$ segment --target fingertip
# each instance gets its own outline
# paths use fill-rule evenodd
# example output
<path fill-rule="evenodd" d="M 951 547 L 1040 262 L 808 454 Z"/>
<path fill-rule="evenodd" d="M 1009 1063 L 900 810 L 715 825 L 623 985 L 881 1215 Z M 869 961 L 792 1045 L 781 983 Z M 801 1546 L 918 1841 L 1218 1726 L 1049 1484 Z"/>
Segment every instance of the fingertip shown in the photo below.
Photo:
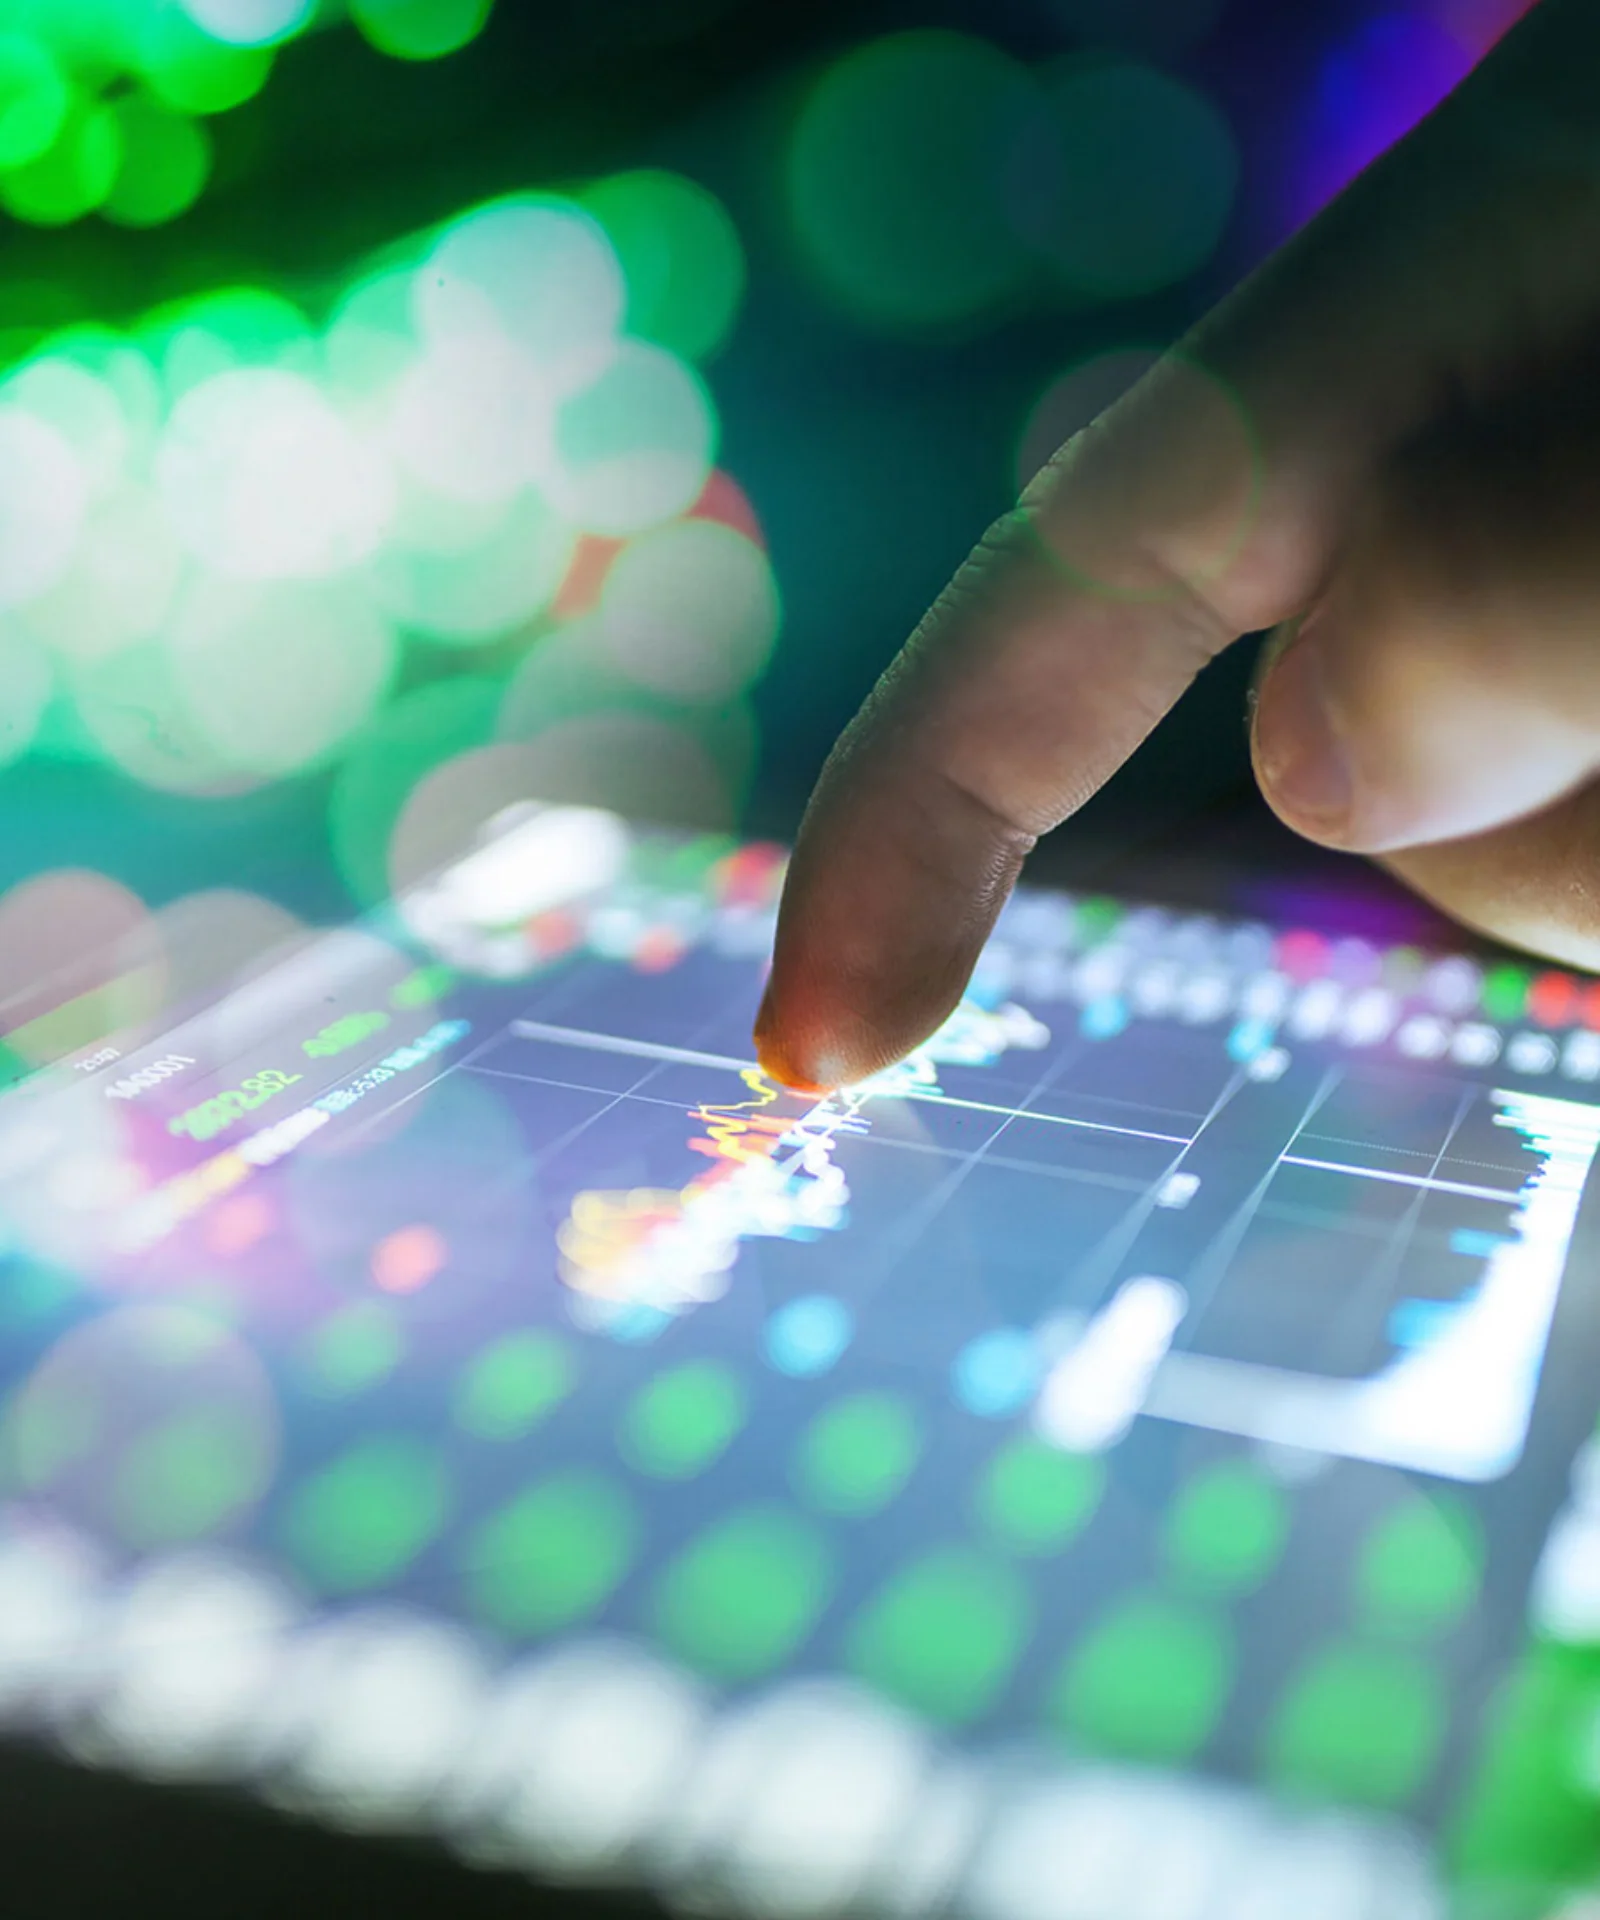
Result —
<path fill-rule="evenodd" d="M 795 1093 L 822 1097 L 844 1082 L 844 1074 L 832 1075 L 826 1070 L 828 1064 L 796 1038 L 781 1019 L 770 985 L 763 998 L 754 1027 L 754 1041 L 758 1063 L 767 1077 Z"/>

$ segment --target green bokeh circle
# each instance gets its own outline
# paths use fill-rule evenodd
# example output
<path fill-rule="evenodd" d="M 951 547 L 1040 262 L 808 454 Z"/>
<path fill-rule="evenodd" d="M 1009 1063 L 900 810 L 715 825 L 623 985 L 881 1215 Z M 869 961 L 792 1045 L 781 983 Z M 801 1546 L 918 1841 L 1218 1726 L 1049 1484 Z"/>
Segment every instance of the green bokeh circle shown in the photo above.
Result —
<path fill-rule="evenodd" d="M 380 51 L 397 58 L 420 61 L 438 58 L 456 51 L 475 39 L 486 23 L 494 0 L 350 0 L 350 16 L 365 38 Z"/>
<path fill-rule="evenodd" d="M 1240 164 L 1232 132 L 1219 110 L 1194 87 L 1171 75 L 1133 64 L 1077 66 L 1058 75 L 1048 89 L 1055 127 L 1047 171 L 1033 183 L 1030 230 L 1055 271 L 1075 292 L 1108 299 L 1136 297 L 1173 284 L 1203 265 L 1214 252 L 1232 212 Z"/>
<path fill-rule="evenodd" d="M 114 108 L 121 136 L 121 160 L 114 184 L 100 211 L 115 223 L 135 228 L 154 227 L 176 218 L 194 204 L 204 189 L 211 167 L 211 144 L 205 129 L 189 116 L 172 109 L 150 95 L 134 95 L 117 102 Z"/>
<path fill-rule="evenodd" d="M 1041 98 L 1026 69 L 984 41 L 944 31 L 915 31 L 880 39 L 845 57 L 822 78 L 801 110 L 788 157 L 788 197 L 797 240 L 824 288 L 859 317 L 893 330 L 967 323 L 1011 299 L 1027 279 L 1029 256 L 1009 216 L 1010 202 L 1033 145 L 1047 135 Z"/>

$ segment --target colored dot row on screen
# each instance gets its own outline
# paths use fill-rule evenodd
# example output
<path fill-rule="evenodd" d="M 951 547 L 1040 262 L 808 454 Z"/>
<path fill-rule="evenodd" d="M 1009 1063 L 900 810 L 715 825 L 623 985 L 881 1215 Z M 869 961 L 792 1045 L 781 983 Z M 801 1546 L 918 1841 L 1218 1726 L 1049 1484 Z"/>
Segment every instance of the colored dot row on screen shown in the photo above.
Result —
<path fill-rule="evenodd" d="M 842 1627 L 843 1664 L 879 1691 L 939 1723 L 965 1725 L 994 1706 L 1034 1635 L 1034 1602 L 1011 1563 L 970 1545 L 936 1548 L 895 1570 Z M 783 1666 L 809 1640 L 834 1596 L 837 1550 L 822 1529 L 780 1505 L 755 1504 L 718 1519 L 658 1574 L 645 1606 L 654 1635 L 684 1663 L 724 1683 L 750 1681 Z M 1234 1684 L 1237 1652 L 1227 1620 L 1204 1606 L 1138 1593 L 1118 1601 L 1070 1648 L 1046 1697 L 1046 1717 L 1069 1735 L 1110 1753 L 1170 1762 L 1190 1758 L 1213 1736 Z M 1421 1786 L 1440 1746 L 1446 1709 L 1436 1675 L 1415 1654 L 1341 1642 L 1315 1656 L 1291 1681 L 1268 1724 L 1262 1765 L 1283 1786 L 1316 1796 L 1400 1805 Z M 513 1633 L 550 1630 L 592 1610 L 623 1578 L 638 1542 L 638 1519 L 615 1486 L 581 1472 L 554 1480 L 515 1501 L 479 1531 L 471 1551 L 467 1583 L 481 1614 Z"/>
<path fill-rule="evenodd" d="M 1195 991 L 1194 982 L 1210 969 L 1281 976 L 1291 989 L 1323 981 L 1355 995 L 1379 987 L 1404 1000 L 1419 1000 L 1440 1014 L 1459 1019 L 1475 1013 L 1502 1025 L 1524 1020 L 1545 1031 L 1584 1026 L 1600 1031 L 1600 983 L 1557 969 L 1537 970 L 1512 962 L 1483 965 L 1461 954 L 1433 958 L 1410 946 L 1382 947 L 1358 938 L 1332 936 L 1301 927 L 1274 933 L 1266 927 L 1185 920 L 1151 909 L 1128 909 L 1111 902 L 1073 901 L 1061 895 L 1023 895 L 1002 919 L 997 954 L 990 960 L 991 984 L 1010 985 L 1012 968 L 999 963 L 1002 955 L 1080 951 L 1089 972 L 1077 995 L 1085 1001 L 1087 1034 L 1119 1031 L 1127 1010 L 1118 1007 L 1120 985 L 1132 966 L 1170 966 L 1173 994 Z"/>
<path fill-rule="evenodd" d="M 1445 1712 L 1431 1668 L 1396 1642 L 1451 1625 L 1475 1600 L 1483 1543 L 1465 1510 L 1413 1495 L 1378 1520 L 1354 1565 L 1354 1607 L 1380 1643 L 1341 1642 L 1318 1655 L 1289 1684 L 1267 1731 L 1263 1767 L 1291 1789 L 1389 1804 L 1409 1799 L 1433 1762 Z M 1257 1588 L 1277 1565 L 1288 1526 L 1281 1492 L 1245 1462 L 1225 1461 L 1194 1474 L 1169 1510 L 1163 1532 L 1165 1559 L 1193 1597 L 1126 1596 L 1071 1646 L 1048 1695 L 1047 1718 L 1104 1751 L 1171 1761 L 1191 1756 L 1212 1735 L 1231 1689 L 1235 1658 L 1230 1630 L 1213 1603 Z M 1002 1551 L 955 1542 L 899 1567 L 845 1625 L 841 1657 L 867 1682 L 932 1719 L 961 1725 L 993 1706 L 1033 1635 L 1033 1597 L 1010 1555 L 1060 1552 L 1094 1516 L 1104 1488 L 1104 1465 L 1025 1436 L 1009 1440 L 990 1461 L 973 1492 L 973 1514 Z M 647 1606 L 652 1630 L 680 1659 L 722 1681 L 752 1680 L 782 1664 L 813 1634 L 834 1593 L 839 1545 L 817 1522 L 770 1500 L 724 1515 L 683 1547 L 656 1577 Z M 516 1636 L 554 1631 L 589 1615 L 616 1591 L 640 1555 L 644 1526 L 637 1500 L 605 1472 L 583 1467 L 546 1476 L 476 1525 L 461 1560 L 469 1598 L 480 1618 Z M 391 1580 L 442 1532 L 450 1499 L 438 1451 L 408 1435 L 371 1436 L 302 1484 L 289 1510 L 285 1544 L 318 1587 L 343 1594 Z M 856 1394 L 837 1401 L 813 1422 L 795 1457 L 796 1490 L 825 1515 L 873 1513 L 903 1484 L 918 1451 L 913 1414 L 891 1395 Z M 624 1438 L 649 1472 L 682 1473 L 685 1460 L 715 1451 L 738 1399 L 731 1376 L 711 1362 L 692 1362 L 652 1381 L 624 1414 Z"/>
<path fill-rule="evenodd" d="M 1391 1635 L 1442 1630 L 1463 1614 L 1477 1597 L 1484 1554 L 1481 1529 L 1469 1509 L 1419 1497 L 1390 1510 L 1356 1562 L 1359 1615 Z M 788 1471 L 792 1488 L 812 1510 L 836 1517 L 865 1517 L 882 1511 L 908 1483 L 922 1451 L 923 1421 L 905 1395 L 861 1390 L 825 1403 L 800 1432 Z M 1243 1461 L 1228 1461 L 1194 1476 L 1173 1502 L 1163 1531 L 1169 1565 L 1192 1589 L 1216 1596 L 1245 1593 L 1262 1585 L 1277 1563 L 1287 1535 L 1288 1511 L 1282 1491 Z M 738 1373 L 724 1362 L 699 1358 L 653 1375 L 621 1409 L 618 1452 L 635 1471 L 654 1478 L 687 1480 L 709 1469 L 733 1443 L 749 1415 L 749 1394 Z M 977 1485 L 973 1512 L 990 1536 L 1013 1553 L 1061 1552 L 1094 1514 L 1104 1486 L 1104 1464 L 1021 1434 L 997 1450 Z M 557 1335 L 526 1329 L 491 1342 L 461 1373 L 454 1396 L 455 1421 L 470 1435 L 500 1443 L 527 1436 L 570 1394 L 577 1380 L 576 1355 Z M 386 1375 L 398 1356 L 397 1333 L 383 1302 L 343 1309 L 320 1329 L 313 1347 L 325 1391 L 352 1392 Z M 967 1405 L 1010 1412 L 1019 1385 L 1033 1393 L 1038 1377 L 1033 1345 L 1013 1330 L 998 1330 L 973 1343 L 956 1362 L 957 1391 Z"/>

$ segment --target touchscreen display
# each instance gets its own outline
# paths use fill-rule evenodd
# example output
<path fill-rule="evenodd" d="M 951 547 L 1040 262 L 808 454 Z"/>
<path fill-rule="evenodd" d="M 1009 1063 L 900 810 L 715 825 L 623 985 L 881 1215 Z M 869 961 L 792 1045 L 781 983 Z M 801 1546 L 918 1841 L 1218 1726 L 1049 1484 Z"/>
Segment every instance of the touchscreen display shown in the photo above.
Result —
<path fill-rule="evenodd" d="M 1023 891 L 1007 909 L 962 1007 L 908 1063 L 819 1101 L 767 1083 L 749 1048 L 782 871 L 778 850 L 651 835 L 582 809 L 521 814 L 475 853 L 368 924 L 320 937 L 155 1031 L 41 1070 L 0 1098 L 0 1717 L 95 1764 L 242 1784 L 327 1819 L 437 1831 L 471 1855 L 768 1913 L 961 1911 L 992 1920 L 1139 1920 L 1549 1913 L 1590 1875 L 1600 1831 L 1599 1303 L 1600 989 L 1576 977 L 1111 901 Z"/>

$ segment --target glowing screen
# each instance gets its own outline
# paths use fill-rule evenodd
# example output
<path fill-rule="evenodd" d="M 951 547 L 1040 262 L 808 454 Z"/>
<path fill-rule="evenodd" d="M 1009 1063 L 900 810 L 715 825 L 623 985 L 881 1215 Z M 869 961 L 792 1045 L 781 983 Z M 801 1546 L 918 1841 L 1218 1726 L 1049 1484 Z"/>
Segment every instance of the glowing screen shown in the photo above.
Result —
<path fill-rule="evenodd" d="M 818 1101 L 768 1084 L 748 1049 L 782 867 L 777 850 L 639 834 L 606 815 L 568 808 L 515 812 L 500 835 L 363 926 L 305 941 L 172 1025 L 34 1075 L 0 1099 L 0 1722 L 48 1735 L 82 1758 L 170 1777 L 229 1778 L 352 1825 L 420 1825 L 536 1871 L 639 1879 L 689 1901 L 1063 1920 L 1206 1912 L 1441 1915 L 1452 1885 L 1578 1885 L 1593 1849 L 1594 1738 L 1579 1739 L 1600 1631 L 1600 1479 L 1581 1452 L 1595 1408 L 1592 1167 L 1600 1141 L 1600 992 L 1579 980 L 1227 919 L 1026 891 L 1009 908 L 957 1015 L 904 1066 Z M 1175 1890 L 1208 1886 L 1228 1904 L 1184 1906 Z"/>

